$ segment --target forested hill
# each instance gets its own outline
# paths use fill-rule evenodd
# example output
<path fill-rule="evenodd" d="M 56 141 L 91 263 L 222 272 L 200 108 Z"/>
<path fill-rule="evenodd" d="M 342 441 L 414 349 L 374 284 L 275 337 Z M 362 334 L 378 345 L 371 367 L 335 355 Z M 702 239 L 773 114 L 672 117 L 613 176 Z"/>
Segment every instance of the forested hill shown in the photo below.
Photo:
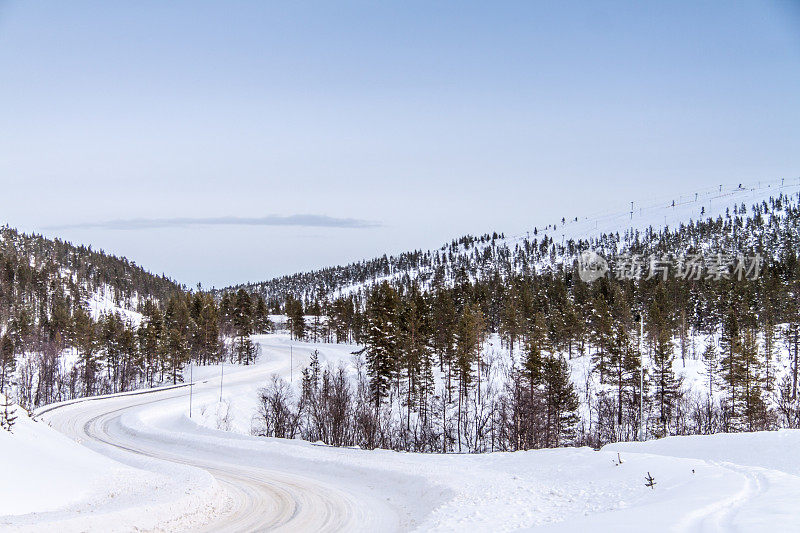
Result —
<path fill-rule="evenodd" d="M 794 243 L 798 220 L 784 215 L 796 207 L 800 180 L 778 180 L 716 187 L 687 194 L 653 199 L 646 203 L 632 202 L 629 211 L 603 211 L 587 216 L 566 216 L 551 224 L 534 228 L 524 234 L 510 237 L 496 232 L 479 236 L 468 235 L 454 240 L 436 250 L 423 251 L 419 250 L 284 276 L 265 281 L 233 286 L 220 291 L 232 293 L 241 288 L 263 297 L 274 311 L 282 308 L 287 298 L 299 299 L 305 306 L 320 305 L 345 297 L 364 298 L 370 287 L 385 281 L 399 288 L 415 284 L 423 291 L 442 285 L 449 286 L 466 281 L 487 281 L 493 278 L 544 272 L 570 266 L 581 251 L 592 249 L 612 256 L 623 251 L 682 252 L 697 248 L 703 240 L 705 247 L 739 252 L 745 244 L 756 245 L 755 239 L 769 238 L 759 244 L 772 250 Z M 767 237 L 763 234 L 764 226 L 771 226 L 773 233 Z M 779 230 L 774 225 L 782 221 L 785 225 Z"/>
<path fill-rule="evenodd" d="M 89 246 L 75 245 L 59 239 L 48 239 L 36 234 L 31 235 L 19 232 L 15 229 L 5 226 L 0 229 L 0 274 L 3 280 L 0 286 L 1 318 L 7 318 L 9 312 L 20 303 L 36 303 L 38 314 L 45 316 L 54 304 L 54 300 L 62 299 L 69 309 L 77 303 L 83 305 L 98 294 L 111 305 L 135 311 L 146 300 L 150 299 L 163 303 L 172 294 L 185 289 L 164 275 L 158 276 L 150 273 L 131 261 L 95 250 Z"/>
<path fill-rule="evenodd" d="M 215 363 L 228 354 L 221 335 L 230 333 L 235 310 L 241 335 L 237 362 L 252 362 L 256 352 L 244 338 L 251 333 L 269 330 L 265 303 L 243 292 L 233 305 L 225 307 L 221 316 L 216 302 L 208 293 L 188 290 L 167 277 L 153 275 L 131 261 L 60 240 L 25 234 L 4 226 L 0 231 L 0 393 L 29 409 L 49 403 L 81 397 L 125 391 L 161 383 L 182 381 L 181 370 L 191 360 L 203 364 Z"/>
<path fill-rule="evenodd" d="M 742 185 L 632 206 L 628 213 L 565 218 L 518 238 L 499 235 L 463 238 L 435 251 L 411 253 L 282 278 L 248 287 L 284 309 L 293 338 L 361 344 L 365 381 L 356 388 L 370 392 L 350 403 L 360 423 L 343 444 L 423 451 L 458 451 L 516 450 L 573 443 L 599 446 L 611 441 L 677 435 L 800 427 L 800 184 L 780 183 L 761 188 Z M 302 399 L 321 406 L 333 392 L 314 383 L 332 383 L 316 367 L 304 373 Z M 270 401 L 283 394 L 277 389 L 267 394 Z M 589 256 L 596 268 L 585 268 Z M 308 415 L 298 409 L 295 420 Z"/>

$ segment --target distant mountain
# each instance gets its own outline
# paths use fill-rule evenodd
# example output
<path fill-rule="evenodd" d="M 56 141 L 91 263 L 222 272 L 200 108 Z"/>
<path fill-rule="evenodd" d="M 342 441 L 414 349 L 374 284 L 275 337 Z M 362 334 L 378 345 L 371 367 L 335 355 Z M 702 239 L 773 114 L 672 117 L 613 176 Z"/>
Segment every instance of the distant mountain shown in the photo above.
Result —
<path fill-rule="evenodd" d="M 456 278 L 485 281 L 494 276 L 505 277 L 512 273 L 539 272 L 571 265 L 581 250 L 594 249 L 613 255 L 626 249 L 652 248 L 664 250 L 659 236 L 671 235 L 663 243 L 679 241 L 687 245 L 695 242 L 699 231 L 705 239 L 723 246 L 743 245 L 741 235 L 721 236 L 725 220 L 744 219 L 750 207 L 763 204 L 763 216 L 777 215 L 775 201 L 783 196 L 785 201 L 777 206 L 778 212 L 796 204 L 800 180 L 778 180 L 722 186 L 640 202 L 632 202 L 628 210 L 602 210 L 587 216 L 566 216 L 559 220 L 514 237 L 496 232 L 479 236 L 465 235 L 435 250 L 405 252 L 393 257 L 385 255 L 372 259 L 225 288 L 220 292 L 232 292 L 241 288 L 263 297 L 272 309 L 282 306 L 288 296 L 298 298 L 307 305 L 350 295 L 363 295 L 368 288 L 385 280 L 400 288 L 416 282 L 423 291 L 435 284 L 452 285 Z"/>

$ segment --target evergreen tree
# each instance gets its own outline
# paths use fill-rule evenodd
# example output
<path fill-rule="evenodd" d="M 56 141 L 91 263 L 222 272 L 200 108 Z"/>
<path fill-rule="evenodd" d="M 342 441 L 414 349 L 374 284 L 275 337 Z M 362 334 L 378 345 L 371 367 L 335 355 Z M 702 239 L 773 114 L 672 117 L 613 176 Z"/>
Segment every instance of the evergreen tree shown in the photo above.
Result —
<path fill-rule="evenodd" d="M 258 295 L 253 310 L 253 320 L 254 332 L 260 334 L 265 334 L 270 332 L 272 328 L 272 324 L 269 318 L 269 313 L 263 296 Z"/>
<path fill-rule="evenodd" d="M 367 367 L 367 373 L 370 380 L 370 390 L 376 413 L 384 399 L 388 396 L 390 384 L 396 370 L 398 343 L 398 294 L 388 283 L 384 282 L 373 289 L 368 298 L 366 311 L 367 329 L 365 348 Z"/>
<path fill-rule="evenodd" d="M 566 360 L 559 356 L 550 356 L 545 358 L 543 366 L 542 379 L 547 415 L 547 445 L 556 447 L 571 444 L 576 439 L 576 428 L 579 420 L 577 412 L 579 407 L 578 397 L 570 378 L 570 368 Z"/>
<path fill-rule="evenodd" d="M 771 395 L 775 390 L 775 362 L 780 355 L 776 340 L 778 337 L 777 329 L 770 318 L 764 322 L 764 355 L 762 363 L 763 375 L 763 388 L 766 394 Z"/>
<path fill-rule="evenodd" d="M 253 333 L 253 324 L 252 315 L 253 311 L 250 297 L 244 289 L 239 289 L 236 295 L 233 320 L 236 334 L 235 346 L 235 350 L 238 363 L 247 365 L 253 363 L 257 355 L 256 348 L 249 336 Z"/>
<path fill-rule="evenodd" d="M 731 310 L 726 317 L 720 342 L 722 349 L 722 356 L 720 362 L 720 372 L 722 389 L 725 393 L 725 407 L 726 427 L 727 431 L 739 431 L 742 426 L 742 415 L 744 371 L 742 360 L 742 351 L 741 332 L 736 314 Z"/>
<path fill-rule="evenodd" d="M 717 376 L 718 364 L 716 347 L 714 341 L 713 336 L 709 336 L 704 350 L 702 356 L 702 361 L 704 369 L 703 372 L 706 378 L 706 386 L 709 399 L 713 398 L 714 391 L 714 387 L 717 382 Z"/>
<path fill-rule="evenodd" d="M 147 382 L 152 387 L 156 377 L 156 373 L 164 369 L 159 363 L 162 356 L 162 338 L 164 334 L 164 320 L 161 311 L 153 301 L 149 300 L 144 304 L 143 315 L 143 319 L 137 332 L 139 347 L 139 353 L 141 354 L 144 371 Z M 163 373 L 159 378 L 163 381 Z"/>
<path fill-rule="evenodd" d="M 164 317 L 165 333 L 163 340 L 164 345 L 163 352 L 164 356 L 163 365 L 165 370 L 169 372 L 173 385 L 182 379 L 181 371 L 183 367 L 189 360 L 190 352 L 189 337 L 191 325 L 190 314 L 186 299 L 183 295 L 176 294 L 169 299 Z"/>
<path fill-rule="evenodd" d="M 748 328 L 742 333 L 741 353 L 742 403 L 741 412 L 745 423 L 744 430 L 753 431 L 766 429 L 768 424 L 768 414 L 766 405 L 763 400 L 762 391 L 764 384 L 761 361 L 759 355 L 755 332 L 752 328 Z"/>
<path fill-rule="evenodd" d="M 614 345 L 614 333 L 613 318 L 609 307 L 604 298 L 596 297 L 594 303 L 594 312 L 592 322 L 592 338 L 595 348 L 595 352 L 592 357 L 594 371 L 597 372 L 600 378 L 600 383 L 606 383 L 610 370 L 608 355 L 610 350 L 612 350 Z"/>
<path fill-rule="evenodd" d="M 2 411 L 0 411 L 0 428 L 9 432 L 13 432 L 13 428 L 16 418 L 16 410 L 7 395 L 3 395 L 3 402 Z"/>
<path fill-rule="evenodd" d="M 680 382 L 673 372 L 674 350 L 671 339 L 667 331 L 663 328 L 657 337 L 652 358 L 653 368 L 654 398 L 659 416 L 658 436 L 665 436 L 670 434 L 670 426 L 680 393 Z"/>
<path fill-rule="evenodd" d="M 83 308 L 79 307 L 73 313 L 72 335 L 78 352 L 81 369 L 84 394 L 88 396 L 95 394 L 95 387 L 98 373 L 100 369 L 100 363 L 96 352 L 97 348 L 97 342 L 95 329 L 95 325 L 91 318 Z"/>
<path fill-rule="evenodd" d="M 614 333 L 608 346 L 605 361 L 607 372 L 607 383 L 616 389 L 617 419 L 617 427 L 622 428 L 626 401 L 626 396 L 633 397 L 639 376 L 640 366 L 639 357 L 623 324 L 614 325 Z M 627 395 L 630 389 L 631 394 Z"/>
<path fill-rule="evenodd" d="M 16 367 L 16 362 L 14 344 L 13 340 L 8 334 L 4 334 L 0 339 L 0 394 L 4 393 L 5 389 L 5 386 L 10 379 L 14 372 Z"/>
<path fill-rule="evenodd" d="M 427 423 L 427 402 L 433 388 L 432 355 L 430 332 L 429 310 L 428 305 L 415 284 L 411 291 L 403 301 L 399 315 L 399 349 L 406 382 L 406 402 L 407 406 L 406 429 L 410 429 L 411 410 L 419 406 L 423 423 Z"/>
<path fill-rule="evenodd" d="M 292 338 L 300 340 L 304 339 L 306 334 L 306 326 L 302 302 L 288 295 L 285 305 L 286 313 L 289 323 L 290 334 Z"/>
<path fill-rule="evenodd" d="M 465 423 L 462 413 L 466 419 L 466 399 L 473 380 L 473 369 L 479 356 L 484 333 L 484 321 L 480 309 L 473 304 L 464 307 L 457 326 L 455 351 L 459 382 L 458 407 L 457 417 L 458 445 L 460 452 L 461 446 L 461 431 Z"/>

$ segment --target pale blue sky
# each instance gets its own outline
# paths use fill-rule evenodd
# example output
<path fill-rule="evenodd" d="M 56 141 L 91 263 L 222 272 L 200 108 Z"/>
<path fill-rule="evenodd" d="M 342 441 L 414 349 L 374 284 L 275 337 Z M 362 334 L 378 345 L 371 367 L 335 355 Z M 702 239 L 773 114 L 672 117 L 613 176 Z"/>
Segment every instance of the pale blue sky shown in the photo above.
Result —
<path fill-rule="evenodd" d="M 166 273 L 187 284 L 224 285 L 411 249 L 435 247 L 461 234 L 500 231 L 515 233 L 559 219 L 672 192 L 684 193 L 716 184 L 800 176 L 800 8 L 797 1 L 665 2 L 259 2 L 0 2 L 0 221 L 27 231 L 41 231 L 127 256 L 153 271 Z"/>

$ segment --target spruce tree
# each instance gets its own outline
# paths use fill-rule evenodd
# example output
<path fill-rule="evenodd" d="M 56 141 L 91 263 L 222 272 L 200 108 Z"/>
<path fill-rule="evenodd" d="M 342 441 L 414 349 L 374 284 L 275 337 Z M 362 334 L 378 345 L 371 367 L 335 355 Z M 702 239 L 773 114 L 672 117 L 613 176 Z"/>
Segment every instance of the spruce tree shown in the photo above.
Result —
<path fill-rule="evenodd" d="M 653 372 L 652 378 L 654 399 L 659 416 L 658 421 L 659 425 L 658 436 L 662 437 L 670 434 L 670 426 L 680 393 L 680 381 L 675 375 L 673 370 L 674 352 L 672 341 L 666 329 L 662 329 L 658 334 L 652 356 Z"/>
<path fill-rule="evenodd" d="M 743 427 L 742 418 L 744 370 L 742 362 L 742 346 L 739 322 L 735 313 L 730 311 L 724 321 L 720 342 L 722 350 L 722 355 L 720 361 L 720 372 L 722 389 L 725 393 L 725 410 L 726 430 L 731 431 L 738 431 Z"/>
<path fill-rule="evenodd" d="M 269 313 L 263 296 L 259 295 L 256 298 L 256 302 L 253 311 L 253 318 L 254 332 L 260 334 L 269 333 L 272 328 L 271 322 L 269 318 Z"/>
<path fill-rule="evenodd" d="M 252 317 L 253 311 L 252 303 L 249 295 L 244 289 L 240 289 L 237 293 L 234 305 L 234 315 L 233 319 L 236 336 L 235 345 L 235 351 L 238 363 L 247 365 L 253 363 L 256 357 L 256 348 L 249 336 L 253 333 L 253 321 Z"/>
<path fill-rule="evenodd" d="M 755 332 L 752 328 L 747 328 L 742 335 L 741 349 L 742 405 L 741 412 L 745 423 L 744 430 L 753 431 L 767 429 L 768 419 L 767 407 L 762 396 L 764 381 L 762 369 Z"/>
<path fill-rule="evenodd" d="M 423 423 L 427 423 L 427 403 L 433 387 L 431 335 L 429 306 L 415 284 L 408 295 L 404 298 L 399 315 L 399 350 L 406 381 L 406 401 L 407 405 L 406 428 L 410 429 L 410 411 L 418 406 Z"/>
<path fill-rule="evenodd" d="M 9 432 L 13 432 L 13 427 L 17 418 L 16 414 L 16 410 L 6 393 L 3 397 L 3 402 L 2 409 L 0 412 L 0 428 Z"/>
<path fill-rule="evenodd" d="M 367 302 L 366 312 L 367 328 L 364 351 L 366 355 L 367 372 L 370 382 L 370 393 L 377 413 L 383 400 L 388 396 L 390 385 L 397 368 L 399 322 L 398 317 L 399 300 L 396 290 L 384 281 L 370 292 Z"/>
<path fill-rule="evenodd" d="M 576 438 L 576 428 L 579 420 L 578 416 L 579 400 L 570 377 L 570 366 L 562 356 L 553 355 L 545 358 L 542 371 L 542 381 L 546 407 L 548 446 L 560 446 L 573 443 Z"/>
<path fill-rule="evenodd" d="M 714 387 L 717 382 L 717 376 L 718 364 L 716 347 L 715 345 L 713 336 L 709 336 L 702 355 L 703 371 L 705 378 L 707 392 L 709 400 L 713 398 L 714 391 Z"/>
<path fill-rule="evenodd" d="M 290 336 L 295 339 L 301 340 L 305 338 L 306 332 L 306 327 L 303 306 L 301 302 L 290 295 L 286 297 L 285 310 L 289 323 Z"/>
<path fill-rule="evenodd" d="M 458 431 L 458 445 L 460 451 L 461 443 L 461 430 L 465 422 L 461 419 L 466 410 L 466 400 L 469 389 L 473 382 L 473 371 L 479 356 L 484 333 L 484 320 L 480 310 L 477 305 L 471 304 L 464 307 L 457 326 L 455 355 L 456 355 L 456 366 L 458 371 L 459 385 L 457 421 Z"/>
<path fill-rule="evenodd" d="M 73 313 L 72 334 L 76 348 L 77 348 L 80 362 L 84 394 L 88 396 L 95 394 L 95 387 L 100 366 L 99 360 L 96 352 L 97 348 L 97 337 L 95 329 L 95 325 L 88 313 L 81 307 L 77 307 Z"/>
<path fill-rule="evenodd" d="M 189 336 L 191 328 L 191 318 L 186 298 L 180 294 L 175 294 L 168 301 L 164 317 L 165 333 L 163 340 L 164 347 L 162 352 L 165 356 L 163 362 L 164 369 L 170 374 L 173 385 L 182 379 L 181 371 L 184 365 L 189 361 L 190 355 Z"/>
<path fill-rule="evenodd" d="M 16 366 L 14 343 L 12 339 L 8 334 L 4 334 L 0 339 L 0 394 L 4 393 L 6 383 L 9 381 L 15 370 Z"/>
<path fill-rule="evenodd" d="M 156 373 L 162 371 L 163 367 L 160 363 L 162 353 L 161 349 L 163 345 L 162 340 L 164 332 L 164 320 L 160 309 L 153 301 L 149 300 L 145 302 L 143 313 L 143 319 L 137 332 L 138 342 L 146 379 L 149 385 L 152 387 L 156 379 Z M 162 373 L 159 380 L 163 380 L 163 375 Z"/>

